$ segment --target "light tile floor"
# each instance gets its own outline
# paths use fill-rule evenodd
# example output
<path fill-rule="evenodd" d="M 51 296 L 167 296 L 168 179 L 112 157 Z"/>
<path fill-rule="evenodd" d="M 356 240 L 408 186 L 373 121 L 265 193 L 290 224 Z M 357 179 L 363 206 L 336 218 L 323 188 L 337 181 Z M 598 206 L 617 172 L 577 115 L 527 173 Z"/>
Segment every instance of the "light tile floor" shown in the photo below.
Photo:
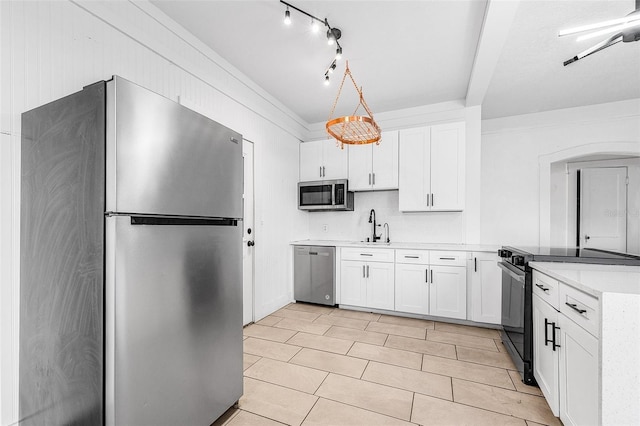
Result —
<path fill-rule="evenodd" d="M 239 403 L 239 408 L 229 410 L 215 425 L 239 426 L 244 425 L 493 425 L 559 425 L 538 388 L 524 385 L 502 344 L 497 330 L 355 311 L 299 303 L 289 305 L 244 329 L 244 394 Z"/>

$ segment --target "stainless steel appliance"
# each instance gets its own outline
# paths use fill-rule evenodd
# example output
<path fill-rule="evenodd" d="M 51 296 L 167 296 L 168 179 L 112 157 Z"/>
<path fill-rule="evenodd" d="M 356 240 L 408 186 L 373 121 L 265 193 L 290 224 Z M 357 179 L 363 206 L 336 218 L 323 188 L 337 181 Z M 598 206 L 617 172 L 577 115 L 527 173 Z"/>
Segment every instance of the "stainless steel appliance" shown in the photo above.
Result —
<path fill-rule="evenodd" d="M 332 180 L 302 182 L 298 183 L 298 207 L 300 210 L 317 211 L 325 211 L 329 210 L 340 211 L 353 211 L 354 207 L 354 193 L 348 190 L 348 180 L 344 179 Z"/>
<path fill-rule="evenodd" d="M 209 425 L 239 399 L 242 393 L 242 166 L 241 135 L 205 117 L 119 77 L 86 86 L 84 90 L 22 114 L 21 296 L 20 327 L 19 416 L 21 425 L 94 424 L 121 425 Z"/>
<path fill-rule="evenodd" d="M 327 305 L 335 305 L 335 247 L 298 245 L 294 247 L 294 299 L 297 301 L 308 302 Z"/>
<path fill-rule="evenodd" d="M 535 361 L 533 354 L 532 290 L 532 270 L 528 264 L 532 261 L 633 265 L 640 265 L 640 256 L 595 249 L 566 248 L 556 247 L 513 247 L 505 246 L 497 252 L 501 259 L 498 265 L 502 270 L 502 340 L 507 350 L 523 378 L 524 383 L 532 385 L 536 384 L 533 374 L 533 365 Z"/>

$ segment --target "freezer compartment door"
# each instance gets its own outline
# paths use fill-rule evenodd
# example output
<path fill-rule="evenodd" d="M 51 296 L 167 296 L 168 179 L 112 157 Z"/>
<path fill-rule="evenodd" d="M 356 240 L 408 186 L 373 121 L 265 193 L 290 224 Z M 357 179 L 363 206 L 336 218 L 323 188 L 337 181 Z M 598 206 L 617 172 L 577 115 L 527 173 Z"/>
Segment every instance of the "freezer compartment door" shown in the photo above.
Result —
<path fill-rule="evenodd" d="M 116 76 L 113 80 L 107 83 L 107 211 L 114 212 L 238 218 L 242 217 L 242 136 L 235 132 L 179 104 Z"/>
<path fill-rule="evenodd" d="M 176 425 L 180 424 L 207 425 L 212 423 L 240 398 L 242 390 L 242 300 L 241 227 L 229 222 L 219 222 L 160 220 L 117 216 L 106 218 L 106 351 L 105 392 L 106 393 L 106 425 Z"/>

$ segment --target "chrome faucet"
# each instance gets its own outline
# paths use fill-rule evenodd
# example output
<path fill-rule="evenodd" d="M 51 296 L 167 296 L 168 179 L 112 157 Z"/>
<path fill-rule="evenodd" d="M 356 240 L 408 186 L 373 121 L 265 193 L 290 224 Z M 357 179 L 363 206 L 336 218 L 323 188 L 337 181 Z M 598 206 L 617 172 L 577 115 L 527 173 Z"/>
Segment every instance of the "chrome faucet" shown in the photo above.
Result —
<path fill-rule="evenodd" d="M 381 239 L 381 237 L 376 235 L 376 229 L 377 223 L 376 225 L 375 210 L 371 209 L 368 223 L 372 223 L 372 237 L 371 242 L 375 243 L 376 241 Z"/>

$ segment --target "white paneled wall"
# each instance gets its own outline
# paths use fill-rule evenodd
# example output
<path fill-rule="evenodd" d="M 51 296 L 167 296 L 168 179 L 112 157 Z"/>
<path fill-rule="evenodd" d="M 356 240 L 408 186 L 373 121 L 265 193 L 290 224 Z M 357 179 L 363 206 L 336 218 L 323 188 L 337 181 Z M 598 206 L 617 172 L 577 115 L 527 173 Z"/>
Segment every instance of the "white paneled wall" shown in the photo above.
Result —
<path fill-rule="evenodd" d="M 17 422 L 17 335 L 19 315 L 19 263 L 20 119 L 22 112 L 79 90 L 84 86 L 116 74 L 188 106 L 241 133 L 255 144 L 255 180 L 256 238 L 255 257 L 256 317 L 261 317 L 289 302 L 292 297 L 290 286 L 292 270 L 289 241 L 307 237 L 307 218 L 296 209 L 296 185 L 298 178 L 298 142 L 307 131 L 302 120 L 150 4 L 143 1 L 0 1 L 0 280 L 0 425 Z"/>

